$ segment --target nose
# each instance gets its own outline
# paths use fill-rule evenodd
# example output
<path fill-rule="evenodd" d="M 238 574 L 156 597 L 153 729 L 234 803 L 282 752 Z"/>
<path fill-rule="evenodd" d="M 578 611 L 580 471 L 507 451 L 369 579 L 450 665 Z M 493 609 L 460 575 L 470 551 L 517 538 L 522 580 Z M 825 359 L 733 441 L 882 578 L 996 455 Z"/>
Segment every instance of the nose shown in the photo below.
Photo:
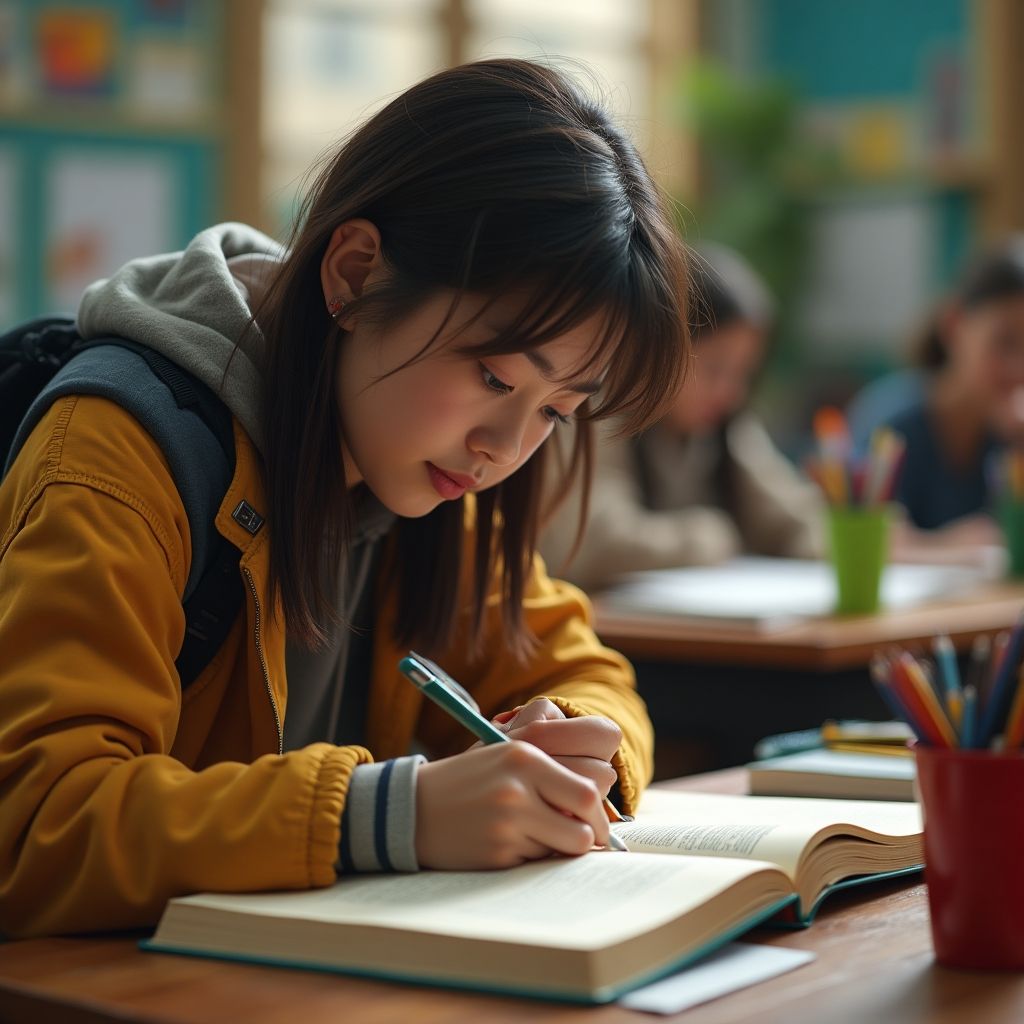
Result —
<path fill-rule="evenodd" d="M 525 426 L 521 418 L 511 416 L 502 421 L 478 426 L 471 431 L 467 439 L 467 445 L 474 454 L 482 455 L 492 464 L 499 467 L 505 467 L 515 464 L 522 451 Z"/>

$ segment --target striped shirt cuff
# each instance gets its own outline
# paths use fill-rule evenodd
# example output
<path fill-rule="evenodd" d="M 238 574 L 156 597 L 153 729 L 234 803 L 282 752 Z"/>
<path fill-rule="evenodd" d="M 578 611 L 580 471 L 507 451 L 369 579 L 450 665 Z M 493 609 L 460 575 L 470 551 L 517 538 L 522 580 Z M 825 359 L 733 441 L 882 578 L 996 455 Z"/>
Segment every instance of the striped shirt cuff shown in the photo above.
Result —
<path fill-rule="evenodd" d="M 353 770 L 342 815 L 338 862 L 336 866 L 338 873 L 385 871 L 417 871 L 419 867 L 415 852 L 416 800 L 416 775 L 419 765 L 427 761 L 421 754 L 377 763 L 359 765 Z"/>

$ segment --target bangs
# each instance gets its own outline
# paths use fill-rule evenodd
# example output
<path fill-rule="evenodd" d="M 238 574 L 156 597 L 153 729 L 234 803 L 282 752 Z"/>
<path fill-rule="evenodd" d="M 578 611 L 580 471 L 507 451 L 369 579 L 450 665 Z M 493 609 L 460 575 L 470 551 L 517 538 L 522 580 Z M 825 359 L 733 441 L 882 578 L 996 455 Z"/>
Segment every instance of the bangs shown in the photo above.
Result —
<path fill-rule="evenodd" d="M 565 275 L 556 283 L 545 281 L 528 288 L 517 317 L 497 335 L 481 343 L 453 346 L 458 352 L 475 356 L 513 354 L 535 349 L 554 341 L 593 319 L 602 325 L 589 348 L 585 359 L 557 382 L 568 385 L 585 380 L 602 380 L 601 390 L 581 406 L 573 416 L 583 421 L 620 417 L 619 434 L 637 434 L 660 419 L 684 381 L 689 364 L 690 342 L 687 321 L 685 293 L 638 261 L 628 265 L 625 273 L 599 273 L 594 265 L 582 260 L 574 274 Z M 509 292 L 498 288 L 464 329 L 477 321 Z"/>

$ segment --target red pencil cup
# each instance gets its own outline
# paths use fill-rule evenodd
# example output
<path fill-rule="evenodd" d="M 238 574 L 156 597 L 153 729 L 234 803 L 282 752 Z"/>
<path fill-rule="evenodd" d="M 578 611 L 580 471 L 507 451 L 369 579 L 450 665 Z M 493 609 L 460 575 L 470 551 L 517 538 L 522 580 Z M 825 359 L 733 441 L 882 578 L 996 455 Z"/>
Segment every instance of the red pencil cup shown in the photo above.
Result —
<path fill-rule="evenodd" d="M 998 753 L 987 751 L 927 747 L 916 744 L 917 779 L 924 816 L 925 871 L 936 960 L 944 966 L 975 969 L 1024 970 L 1024 752 Z"/>

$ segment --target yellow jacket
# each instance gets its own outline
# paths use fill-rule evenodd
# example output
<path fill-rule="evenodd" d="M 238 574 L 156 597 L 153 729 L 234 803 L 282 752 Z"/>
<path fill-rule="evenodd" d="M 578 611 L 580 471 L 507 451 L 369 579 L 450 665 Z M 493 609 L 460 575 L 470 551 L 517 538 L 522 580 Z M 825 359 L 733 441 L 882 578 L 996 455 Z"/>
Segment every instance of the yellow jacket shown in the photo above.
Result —
<path fill-rule="evenodd" d="M 334 881 L 345 792 L 354 765 L 405 754 L 414 737 L 436 757 L 463 750 L 473 740 L 396 672 L 401 653 L 390 640 L 391 595 L 380 591 L 365 749 L 320 743 L 282 755 L 281 738 L 287 699 L 283 615 L 268 599 L 268 524 L 253 537 L 230 515 L 243 499 L 262 514 L 266 508 L 255 448 L 236 421 L 236 472 L 215 520 L 218 530 L 241 549 L 246 603 L 224 646 L 200 677 L 182 694 L 174 664 L 185 628 L 181 600 L 192 554 L 187 519 L 162 451 L 130 415 L 103 398 L 71 396 L 58 400 L 32 433 L 0 490 L 0 931 L 10 937 L 154 925 L 168 897 L 195 891 L 249 891 L 327 886 Z M 615 761 L 626 811 L 633 808 L 651 773 L 651 728 L 626 660 L 600 645 L 588 625 L 589 607 L 581 592 L 547 577 L 538 559 L 526 596 L 527 620 L 541 643 L 529 666 L 503 654 L 498 594 L 489 601 L 488 630 L 493 657 L 471 664 L 461 638 L 438 658 L 491 715 L 546 694 L 569 715 L 602 714 L 618 722 L 625 738 Z"/>

